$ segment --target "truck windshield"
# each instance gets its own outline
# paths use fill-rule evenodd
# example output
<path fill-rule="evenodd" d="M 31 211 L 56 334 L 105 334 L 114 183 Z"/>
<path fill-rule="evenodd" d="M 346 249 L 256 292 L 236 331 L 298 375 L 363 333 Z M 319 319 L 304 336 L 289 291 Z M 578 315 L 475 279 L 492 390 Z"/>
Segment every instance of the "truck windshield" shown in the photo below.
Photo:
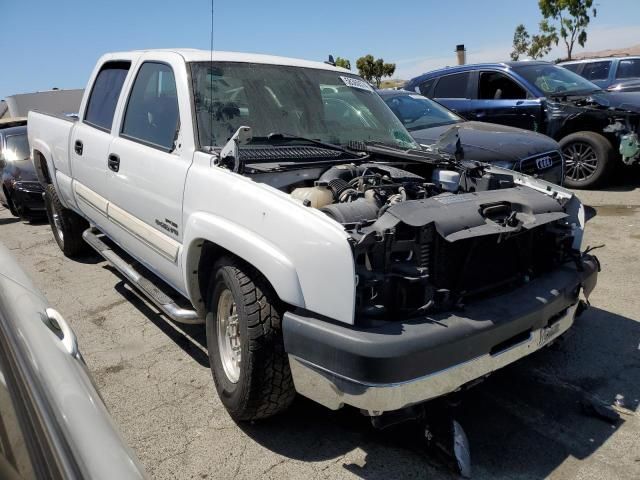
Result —
<path fill-rule="evenodd" d="M 201 146 L 223 146 L 240 126 L 251 126 L 253 137 L 266 137 L 272 133 L 284 133 L 344 146 L 351 141 L 364 142 L 375 142 L 403 148 L 419 148 L 405 128 L 369 85 L 357 76 L 337 71 L 277 65 L 233 62 L 199 62 L 191 64 L 192 88 L 199 141 Z"/>
<path fill-rule="evenodd" d="M 562 95 L 583 95 L 597 92 L 601 90 L 598 86 L 571 71 L 565 68 L 554 65 L 546 64 L 534 64 L 530 65 L 521 65 L 513 67 L 513 70 L 543 91 L 545 95 L 553 96 Z"/>

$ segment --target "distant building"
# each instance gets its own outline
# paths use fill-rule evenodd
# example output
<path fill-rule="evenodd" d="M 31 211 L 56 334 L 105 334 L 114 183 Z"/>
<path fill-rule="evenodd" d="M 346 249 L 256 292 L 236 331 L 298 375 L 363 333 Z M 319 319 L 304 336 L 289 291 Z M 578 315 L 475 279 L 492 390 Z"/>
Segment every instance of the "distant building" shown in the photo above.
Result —
<path fill-rule="evenodd" d="M 78 113 L 84 89 L 70 89 L 68 90 L 54 90 L 30 93 L 11 95 L 0 101 L 0 118 L 26 117 L 30 110 L 38 110 L 44 112 L 55 114 L 61 114 Z"/>

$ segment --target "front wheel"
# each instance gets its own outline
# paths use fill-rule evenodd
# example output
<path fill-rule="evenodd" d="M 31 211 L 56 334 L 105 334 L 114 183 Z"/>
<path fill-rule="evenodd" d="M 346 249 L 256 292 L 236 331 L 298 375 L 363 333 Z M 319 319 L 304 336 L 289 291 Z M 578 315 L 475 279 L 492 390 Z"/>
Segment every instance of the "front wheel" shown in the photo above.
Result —
<path fill-rule="evenodd" d="M 53 185 L 50 184 L 45 187 L 45 207 L 54 238 L 59 247 L 67 257 L 73 257 L 83 253 L 86 249 L 86 244 L 82 237 L 83 231 L 89 227 L 88 222 L 73 211 L 64 208 Z"/>
<path fill-rule="evenodd" d="M 592 188 L 603 182 L 609 174 L 615 161 L 615 153 L 610 141 L 600 134 L 593 132 L 579 132 L 568 135 L 559 141 L 565 161 L 565 185 L 571 188 Z"/>
<path fill-rule="evenodd" d="M 269 417 L 286 409 L 294 399 L 295 393 L 287 356 L 284 350 L 278 299 L 267 281 L 254 269 L 231 258 L 224 258 L 217 262 L 210 283 L 207 299 L 206 333 L 210 364 L 217 392 L 226 409 L 235 420 L 246 421 Z"/>

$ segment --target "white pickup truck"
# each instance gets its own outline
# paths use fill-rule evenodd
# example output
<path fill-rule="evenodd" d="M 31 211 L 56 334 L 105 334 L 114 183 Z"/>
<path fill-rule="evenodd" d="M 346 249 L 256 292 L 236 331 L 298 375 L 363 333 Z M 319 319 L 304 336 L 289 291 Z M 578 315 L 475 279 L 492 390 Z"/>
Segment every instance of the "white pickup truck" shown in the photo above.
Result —
<path fill-rule="evenodd" d="M 461 159 L 459 155 L 422 151 L 370 85 L 349 71 L 328 64 L 268 56 L 191 50 L 152 50 L 107 54 L 100 59 L 92 73 L 77 120 L 30 112 L 27 134 L 55 239 L 66 256 L 76 256 L 88 244 L 108 260 L 142 293 L 175 322 L 205 323 L 210 362 L 218 394 L 231 415 L 241 421 L 271 416 L 289 406 L 296 391 L 330 408 L 352 405 L 373 416 L 408 407 L 459 389 L 548 344 L 569 329 L 580 310 L 580 294 L 588 296 L 595 285 L 599 267 L 596 258 L 580 250 L 585 210 L 570 191 L 522 174 Z M 455 142 L 455 128 L 442 142 Z"/>

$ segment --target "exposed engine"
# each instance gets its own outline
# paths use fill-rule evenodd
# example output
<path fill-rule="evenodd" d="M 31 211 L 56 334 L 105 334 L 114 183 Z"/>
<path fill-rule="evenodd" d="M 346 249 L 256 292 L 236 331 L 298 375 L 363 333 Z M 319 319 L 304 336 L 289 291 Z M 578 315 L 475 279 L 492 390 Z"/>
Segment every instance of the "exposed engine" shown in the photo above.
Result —
<path fill-rule="evenodd" d="M 360 165 L 348 164 L 332 167 L 320 176 L 314 187 L 297 188 L 290 194 L 295 198 L 301 199 L 309 206 L 317 208 L 338 222 L 347 225 L 375 220 L 391 206 L 404 201 L 425 199 L 444 191 L 457 191 L 460 174 L 454 171 L 436 170 L 433 175 L 438 183 L 426 182 L 425 178 L 411 172 L 387 165 L 370 163 Z"/>
<path fill-rule="evenodd" d="M 550 196 L 514 183 L 513 177 L 480 167 L 431 169 L 429 180 L 415 173 L 382 163 L 336 165 L 325 171 L 311 187 L 296 188 L 290 194 L 342 224 L 351 237 L 357 278 L 356 315 L 359 321 L 408 318 L 431 312 L 460 308 L 476 299 L 508 291 L 575 258 L 577 253 L 572 250 L 573 232 L 561 202 Z"/>

